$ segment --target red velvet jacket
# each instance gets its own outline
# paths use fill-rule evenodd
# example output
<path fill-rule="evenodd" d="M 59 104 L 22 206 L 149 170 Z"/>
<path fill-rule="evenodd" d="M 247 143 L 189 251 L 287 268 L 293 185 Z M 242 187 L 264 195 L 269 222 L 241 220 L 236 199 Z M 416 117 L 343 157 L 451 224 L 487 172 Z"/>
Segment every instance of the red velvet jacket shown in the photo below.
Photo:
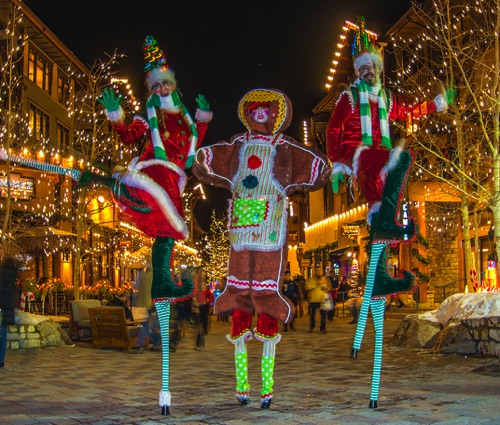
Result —
<path fill-rule="evenodd" d="M 187 121 L 181 113 L 170 113 L 161 109 L 165 126 L 160 126 L 159 130 L 168 159 L 184 170 L 189 151 L 191 131 Z M 115 128 L 122 142 L 126 144 L 135 142 L 145 135 L 151 140 L 151 136 L 148 123 L 144 118 L 137 116 L 130 125 L 123 124 L 115 127 Z M 201 146 L 203 140 L 205 136 L 208 126 L 207 122 L 196 121 L 196 127 L 198 134 L 197 147 Z M 155 158 L 153 145 L 151 141 L 146 147 L 139 160 L 143 161 Z"/>
<path fill-rule="evenodd" d="M 332 162 L 340 162 L 352 169 L 353 157 L 356 149 L 361 143 L 361 125 L 359 101 L 359 95 L 355 105 L 351 90 L 346 90 L 340 94 L 338 101 L 328 123 L 326 132 L 327 148 L 327 155 Z M 433 101 L 426 101 L 416 106 L 412 106 L 408 105 L 389 91 L 388 102 L 387 108 L 389 121 L 402 121 L 421 117 L 436 111 L 436 107 Z M 372 124 L 372 133 L 373 149 L 379 148 L 381 139 L 379 116 L 377 102 L 370 101 L 370 105 Z M 352 87 L 356 90 L 355 86 Z"/>

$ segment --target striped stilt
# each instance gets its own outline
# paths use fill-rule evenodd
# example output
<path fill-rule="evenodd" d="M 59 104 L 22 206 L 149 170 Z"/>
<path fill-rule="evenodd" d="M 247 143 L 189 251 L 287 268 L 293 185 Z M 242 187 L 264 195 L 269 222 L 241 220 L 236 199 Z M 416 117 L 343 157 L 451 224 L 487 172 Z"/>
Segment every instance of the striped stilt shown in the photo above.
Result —
<path fill-rule="evenodd" d="M 382 363 L 383 341 L 384 318 L 386 299 L 385 297 L 382 298 L 372 299 L 371 304 L 372 314 L 375 331 L 375 338 L 374 359 L 372 375 L 372 381 L 369 408 L 377 408 L 378 397 L 379 393 L 381 372 Z"/>
<path fill-rule="evenodd" d="M 357 358 L 357 351 L 360 349 L 365 331 L 368 314 L 372 301 L 371 297 L 375 283 L 375 279 L 378 261 L 383 251 L 386 247 L 386 244 L 382 243 L 374 243 L 371 248 L 369 267 L 366 282 L 361 308 L 358 319 L 354 340 L 352 354 L 352 358 Z"/>
<path fill-rule="evenodd" d="M 169 415 L 169 408 L 171 404 L 171 395 L 169 389 L 169 355 L 170 351 L 169 348 L 170 342 L 169 338 L 170 320 L 170 302 L 166 300 L 162 300 L 160 301 L 155 301 L 155 306 L 157 311 L 162 341 L 162 381 L 161 390 L 159 394 L 159 404 L 161 407 L 161 415 Z"/>

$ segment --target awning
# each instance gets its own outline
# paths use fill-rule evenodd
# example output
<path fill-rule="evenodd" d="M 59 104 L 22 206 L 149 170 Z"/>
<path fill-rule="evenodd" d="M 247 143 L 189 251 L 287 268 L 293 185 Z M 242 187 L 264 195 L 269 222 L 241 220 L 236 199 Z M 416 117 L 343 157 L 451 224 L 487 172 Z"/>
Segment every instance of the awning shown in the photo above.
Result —
<path fill-rule="evenodd" d="M 350 250 L 359 250 L 359 246 L 357 245 L 350 245 L 343 247 L 335 249 L 336 250 L 329 251 L 329 254 L 334 255 L 341 255 Z"/>
<path fill-rule="evenodd" d="M 77 235 L 76 234 L 53 227 L 47 226 L 37 226 L 21 234 L 17 235 L 16 239 L 25 252 L 29 253 L 38 251 L 42 249 L 48 249 L 65 248 L 74 244 L 74 239 Z"/>

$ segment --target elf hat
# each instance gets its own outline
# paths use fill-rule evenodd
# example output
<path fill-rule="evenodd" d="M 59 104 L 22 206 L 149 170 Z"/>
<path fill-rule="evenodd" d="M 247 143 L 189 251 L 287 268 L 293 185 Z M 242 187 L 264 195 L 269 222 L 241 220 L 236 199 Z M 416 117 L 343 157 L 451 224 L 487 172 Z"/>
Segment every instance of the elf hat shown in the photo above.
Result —
<path fill-rule="evenodd" d="M 356 72 L 364 65 L 371 63 L 375 63 L 382 72 L 383 69 L 383 61 L 381 49 L 376 46 L 375 42 L 375 38 L 373 35 L 366 32 L 366 25 L 364 17 L 358 17 L 358 30 L 355 32 L 352 47 L 353 64 Z"/>
<path fill-rule="evenodd" d="M 147 85 L 150 90 L 155 82 L 166 80 L 176 86 L 176 82 L 174 73 L 167 63 L 164 53 L 158 46 L 154 37 L 150 35 L 147 35 L 143 47 L 144 57 L 146 64 L 144 68 L 146 72 L 146 81 Z"/>

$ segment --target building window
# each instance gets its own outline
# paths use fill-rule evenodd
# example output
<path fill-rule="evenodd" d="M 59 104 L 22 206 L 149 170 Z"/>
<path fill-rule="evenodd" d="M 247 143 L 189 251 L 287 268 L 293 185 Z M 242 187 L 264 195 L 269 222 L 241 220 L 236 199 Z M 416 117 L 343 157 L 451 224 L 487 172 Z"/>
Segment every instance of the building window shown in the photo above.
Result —
<path fill-rule="evenodd" d="M 60 155 L 64 156 L 68 156 L 70 151 L 70 142 L 69 129 L 62 125 L 63 124 L 58 123 L 57 126 L 57 150 Z"/>
<path fill-rule="evenodd" d="M 69 106 L 71 89 L 71 81 L 67 75 L 59 70 L 58 73 L 57 86 L 57 90 L 58 102 L 65 106 L 65 107 Z"/>
<path fill-rule="evenodd" d="M 30 104 L 29 113 L 29 129 L 32 140 L 36 141 L 43 142 L 47 141 L 49 137 L 49 116 L 41 110 L 32 104 Z"/>
<path fill-rule="evenodd" d="M 48 59 L 47 59 L 32 47 L 31 46 L 29 51 L 28 70 L 28 78 L 45 91 L 50 94 L 51 92 L 52 69 L 52 65 Z"/>

